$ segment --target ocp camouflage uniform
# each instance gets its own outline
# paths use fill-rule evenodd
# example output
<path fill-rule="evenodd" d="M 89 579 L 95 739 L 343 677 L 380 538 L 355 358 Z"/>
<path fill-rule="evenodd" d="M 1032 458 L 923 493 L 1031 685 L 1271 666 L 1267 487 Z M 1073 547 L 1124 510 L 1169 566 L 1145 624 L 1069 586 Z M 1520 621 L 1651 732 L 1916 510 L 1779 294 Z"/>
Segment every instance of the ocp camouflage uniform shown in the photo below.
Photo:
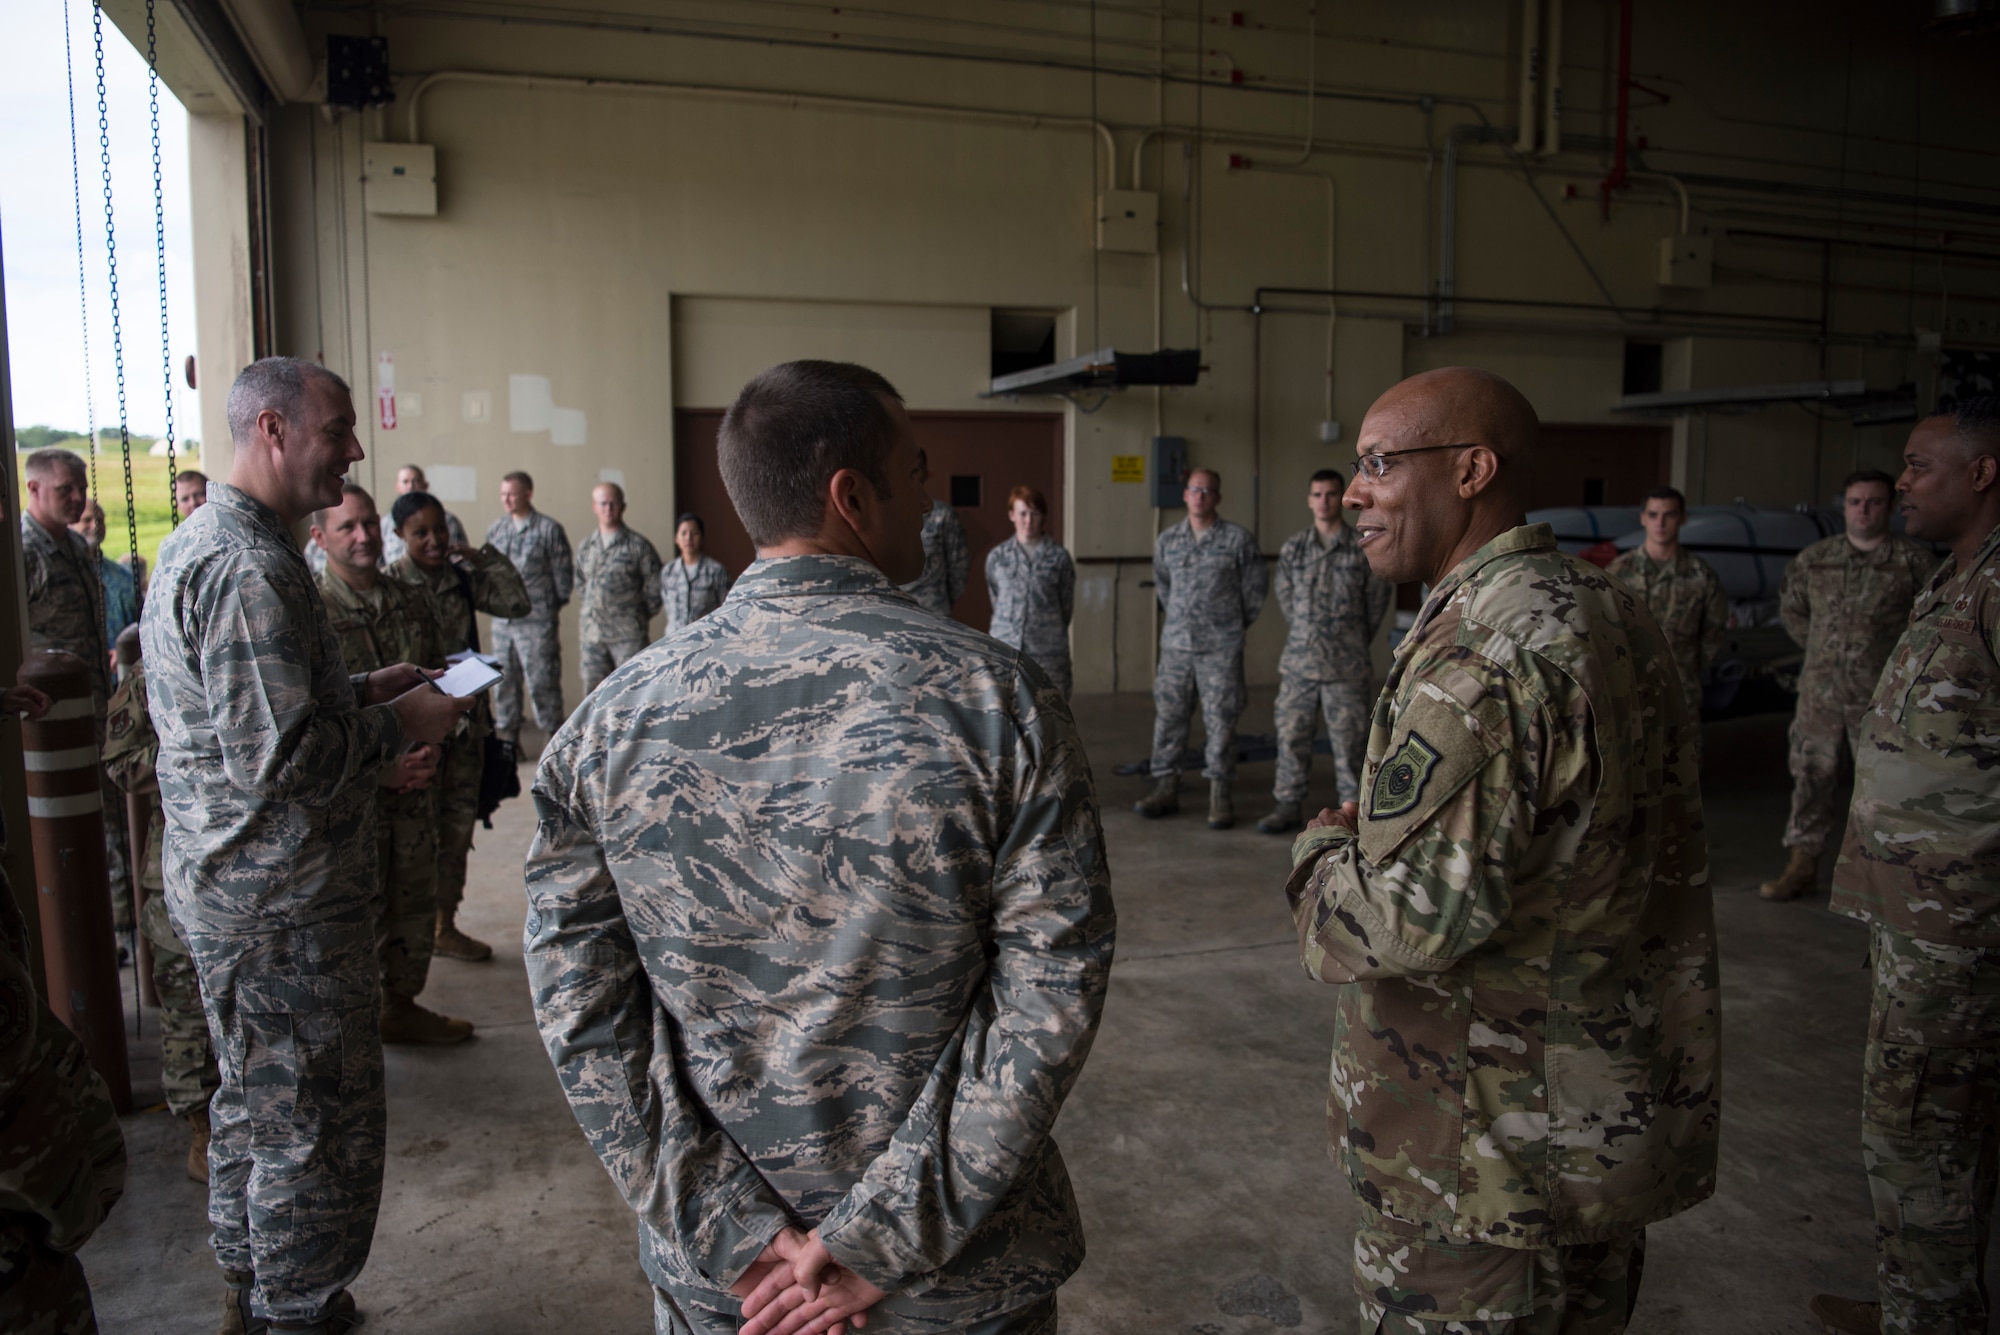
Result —
<path fill-rule="evenodd" d="M 1874 968 L 1873 1004 L 1864 1067 L 1863 1156 L 1874 1202 L 1883 1330 L 1891 1335 L 1986 1332 L 1990 1315 L 1982 1281 L 2000 1154 L 2000 778 L 2000 529 L 1994 530 L 1964 571 L 1948 559 L 1922 591 L 1863 722 L 1850 820 L 1834 875 L 1833 910 L 1870 923 Z"/>
<path fill-rule="evenodd" d="M 1709 563 L 1682 548 L 1671 562 L 1655 561 L 1641 546 L 1620 554 L 1607 568 L 1609 573 L 1625 581 L 1644 601 L 1669 644 L 1681 680 L 1689 721 L 1700 724 L 1704 674 L 1724 647 L 1730 610 L 1722 582 Z M 1699 741 L 1699 726 L 1690 734 Z"/>
<path fill-rule="evenodd" d="M 478 648 L 476 611 L 499 617 L 520 617 L 532 606 L 519 574 L 504 554 L 487 544 L 467 563 L 452 558 L 436 571 L 427 571 L 406 556 L 388 569 L 390 577 L 426 590 L 439 626 L 440 646 L 446 656 Z M 485 740 L 493 731 L 492 711 L 483 692 L 463 723 L 445 742 L 434 787 L 437 828 L 436 907 L 448 915 L 454 914 L 463 900 L 468 857 L 476 825 Z"/>
<path fill-rule="evenodd" d="M 149 817 L 140 878 L 146 895 L 137 922 L 153 948 L 152 975 L 159 1002 L 161 1083 L 168 1108 L 177 1118 L 206 1113 L 220 1078 L 202 1004 L 196 972 L 185 941 L 166 909 L 162 869 L 164 828 L 155 772 L 158 744 L 149 713 L 143 662 L 135 662 L 122 670 L 122 680 L 111 698 L 107 715 L 106 769 L 122 792 L 140 794 Z"/>
<path fill-rule="evenodd" d="M 1717 961 L 1702 812 L 1682 696 L 1659 632 L 1626 585 L 1558 551 L 1546 524 L 1502 533 L 1441 580 L 1399 648 L 1374 714 L 1358 829 L 1310 829 L 1296 840 L 1289 892 L 1308 974 L 1338 986 L 1329 1116 L 1331 1147 L 1362 1203 L 1355 1267 L 1364 1332 L 1613 1332 L 1622 1330 L 1636 1292 L 1644 1226 L 1702 1201 L 1714 1190 L 1719 1114 Z"/>
<path fill-rule="evenodd" d="M 969 580 L 970 560 L 969 544 L 962 524 L 951 506 L 934 499 L 922 525 L 922 543 L 925 554 L 925 566 L 918 578 L 900 587 L 926 609 L 939 617 L 950 618 L 952 608 L 963 593 Z"/>
<path fill-rule="evenodd" d="M 1044 669 L 1066 699 L 1073 693 L 1069 633 L 1075 598 L 1075 568 L 1063 546 L 1046 537 L 1031 548 L 1013 537 L 991 549 L 985 561 L 985 573 L 992 609 L 989 633 L 1001 642 L 1022 650 Z"/>
<path fill-rule="evenodd" d="M 1394 585 L 1375 576 L 1351 531 L 1341 522 L 1331 542 L 1323 542 L 1312 526 L 1286 540 L 1276 565 L 1275 598 L 1290 627 L 1279 664 L 1280 684 L 1274 711 L 1278 756 L 1274 796 L 1279 803 L 1300 803 L 1307 795 L 1313 741 L 1320 714 L 1326 719 L 1340 803 L 1358 801 L 1359 770 L 1365 757 L 1370 707 L 1374 691 L 1371 644 L 1394 601 Z"/>
<path fill-rule="evenodd" d="M 1219 517 L 1205 533 L 1197 534 L 1185 518 L 1157 538 L 1153 562 L 1156 596 L 1165 614 L 1154 686 L 1156 714 L 1150 772 L 1155 779 L 1178 774 L 1195 699 L 1199 695 L 1206 735 L 1204 775 L 1213 780 L 1232 780 L 1236 771 L 1235 726 L 1247 701 L 1242 649 L 1247 630 L 1260 613 L 1267 593 L 1268 573 L 1250 530 Z"/>
<path fill-rule="evenodd" d="M 493 723 L 497 732 L 513 739 L 522 723 L 522 691 L 531 699 L 537 726 L 552 734 L 566 716 L 560 681 L 560 610 L 571 598 L 574 580 L 572 552 L 562 525 L 539 510 L 520 522 L 505 513 L 488 527 L 486 545 L 504 554 L 517 569 L 530 598 L 531 610 L 517 617 L 494 617 L 492 650 L 508 674 L 493 691 Z"/>
<path fill-rule="evenodd" d="M 407 555 L 407 545 L 390 527 L 387 514 L 385 512 L 380 565 L 384 570 Z M 454 513 L 445 510 L 444 515 L 450 544 L 456 546 L 469 545 L 469 538 L 462 522 Z M 324 569 L 324 552 L 314 566 L 316 574 Z"/>
<path fill-rule="evenodd" d="M 889 1294 L 869 1315 L 888 1331 L 961 1332 L 1009 1314 L 1040 1317 L 1084 1255 L 1081 1219 L 1051 1130 L 1100 1020 L 1115 926 L 1089 765 L 1062 696 L 1025 655 L 920 609 L 863 560 L 806 555 L 754 563 L 720 611 L 651 648 L 588 702 L 549 745 L 534 785 L 539 827 L 527 860 L 526 962 L 542 1037 L 585 1134 L 640 1219 L 642 1262 L 655 1287 L 658 1330 L 709 1335 L 737 1329 L 737 1301 L 726 1292 L 782 1226 L 818 1227 L 831 1256 Z"/>
<path fill-rule="evenodd" d="M 437 779 L 429 786 L 402 794 L 378 785 L 375 789 L 376 875 L 379 913 L 378 952 L 383 992 L 409 1000 L 423 992 L 433 954 L 438 854 Z M 347 671 L 360 675 L 405 662 L 433 670 L 446 666 L 437 613 L 425 588 L 382 575 L 373 589 L 363 593 L 330 571 L 315 580 Z"/>
<path fill-rule="evenodd" d="M 601 681 L 648 642 L 651 617 L 661 612 L 661 559 L 652 542 L 624 525 L 609 539 L 595 529 L 576 551 L 576 568 L 583 587 L 579 624 L 583 694 L 588 695 Z"/>
<path fill-rule="evenodd" d="M 660 586 L 665 614 L 665 633 L 670 633 L 700 619 L 720 607 L 726 598 L 732 583 L 725 567 L 713 557 L 702 555 L 692 569 L 678 556 L 664 567 L 660 576 Z"/>
<path fill-rule="evenodd" d="M 30 649 L 68 652 L 83 660 L 91 687 L 100 752 L 104 742 L 104 711 L 111 692 L 105 593 L 96 550 L 80 535 L 66 528 L 53 535 L 26 512 L 20 515 Z M 105 805 L 107 878 L 116 928 L 123 932 L 133 926 L 128 854 L 122 796 L 100 770 L 100 793 Z"/>
<path fill-rule="evenodd" d="M 1783 845 L 1817 855 L 1834 832 L 1842 756 L 1853 758 L 1858 731 L 1884 666 L 1910 613 L 1912 599 L 1933 571 L 1937 560 L 1926 546 L 1892 534 L 1871 552 L 1861 552 L 1842 534 L 1807 546 L 1788 566 L 1781 584 L 1780 613 L 1786 632 L 1806 650 L 1798 682 L 1798 703 L 1789 734 L 1789 763 L 1794 789 Z"/>
<path fill-rule="evenodd" d="M 230 1277 L 253 1273 L 252 1311 L 282 1324 L 318 1323 L 366 1262 L 379 1203 L 384 1152 L 383 1068 L 379 1032 L 373 780 L 405 747 L 400 723 L 388 705 L 360 708 L 307 565 L 279 516 L 227 483 L 210 482 L 207 503 L 166 539 L 142 623 L 150 711 L 160 742 L 157 769 L 166 821 L 166 902 L 195 963 L 222 1079 L 211 1105 L 210 1216 L 217 1259 Z"/>

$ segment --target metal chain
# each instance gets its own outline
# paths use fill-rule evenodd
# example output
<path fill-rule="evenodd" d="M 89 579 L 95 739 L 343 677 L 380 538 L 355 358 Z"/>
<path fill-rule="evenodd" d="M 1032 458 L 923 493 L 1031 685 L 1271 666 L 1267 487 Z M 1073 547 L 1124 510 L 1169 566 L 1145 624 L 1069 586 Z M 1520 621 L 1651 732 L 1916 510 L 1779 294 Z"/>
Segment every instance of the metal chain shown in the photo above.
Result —
<path fill-rule="evenodd" d="M 165 438 L 167 449 L 170 527 L 177 527 L 179 515 L 178 505 L 172 503 L 177 479 L 173 411 L 174 387 L 169 333 L 159 111 L 159 79 L 157 61 L 156 0 L 146 0 L 153 197 L 162 360 L 165 396 Z M 131 499 L 128 471 L 128 504 Z"/>
<path fill-rule="evenodd" d="M 97 431 L 94 408 L 94 386 L 90 363 L 90 342 L 88 330 L 88 300 L 83 227 L 81 207 L 80 162 L 75 105 L 72 38 L 71 34 L 69 0 L 64 0 L 65 55 L 73 187 L 73 200 L 79 279 L 80 311 L 88 441 L 89 489 L 93 500 L 98 500 L 97 465 Z"/>
<path fill-rule="evenodd" d="M 133 497 L 131 451 L 117 274 L 107 99 L 102 28 L 104 15 L 101 3 L 93 3 L 93 16 L 100 139 L 100 159 L 103 180 L 112 335 L 118 406 L 120 443 L 127 500 L 128 536 L 136 576 L 138 559 L 136 513 Z"/>

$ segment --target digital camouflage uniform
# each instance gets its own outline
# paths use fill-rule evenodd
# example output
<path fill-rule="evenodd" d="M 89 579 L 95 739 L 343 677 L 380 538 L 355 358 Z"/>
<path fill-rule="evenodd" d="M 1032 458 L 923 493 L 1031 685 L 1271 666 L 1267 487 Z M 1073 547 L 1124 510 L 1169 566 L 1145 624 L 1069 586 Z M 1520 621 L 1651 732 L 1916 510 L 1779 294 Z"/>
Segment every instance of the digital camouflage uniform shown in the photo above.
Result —
<path fill-rule="evenodd" d="M 97 717 L 99 750 L 104 744 L 104 709 L 111 693 L 109 643 L 105 638 L 107 612 L 97 553 L 83 537 L 66 528 L 54 535 L 24 511 L 21 524 L 30 649 L 69 652 L 85 662 Z M 117 929 L 122 932 L 133 927 L 129 866 L 122 796 L 100 770 L 100 790 L 105 806 L 107 880 Z"/>
<path fill-rule="evenodd" d="M 900 587 L 923 607 L 937 616 L 949 618 L 953 607 L 963 593 L 969 580 L 970 560 L 969 544 L 962 523 L 951 506 L 934 499 L 922 525 L 922 543 L 925 555 L 925 568 L 917 579 Z"/>
<path fill-rule="evenodd" d="M 1700 794 L 1682 697 L 1663 638 L 1632 591 L 1592 566 L 1558 552 L 1546 524 L 1502 533 L 1441 580 L 1398 650 L 1374 713 L 1358 828 L 1309 829 L 1297 839 L 1289 886 L 1306 972 L 1338 986 L 1329 1108 L 1330 1146 L 1362 1204 L 1354 1264 L 1364 1331 L 1527 1335 L 1622 1331 L 1635 1291 L 1644 1229 L 1713 1193 L 1719 1116 L 1717 960 Z"/>
<path fill-rule="evenodd" d="M 378 950 L 383 991 L 397 997 L 411 999 L 423 992 L 433 954 L 438 854 L 437 779 L 425 787 L 405 794 L 375 787 L 376 875 L 379 911 Z M 348 671 L 357 675 L 407 662 L 423 668 L 440 669 L 446 664 L 438 618 L 426 589 L 382 575 L 373 590 L 359 591 L 330 570 L 316 579 L 333 633 Z"/>
<path fill-rule="evenodd" d="M 609 539 L 595 529 L 576 551 L 576 567 L 582 590 L 579 624 L 583 694 L 588 695 L 604 678 L 649 642 L 650 619 L 661 611 L 661 560 L 653 543 L 624 525 Z"/>
<path fill-rule="evenodd" d="M 373 782 L 404 747 L 403 731 L 389 706 L 360 707 L 305 561 L 278 514 L 226 483 L 210 482 L 207 503 L 166 539 L 141 627 L 150 711 L 159 740 L 157 770 L 166 822 L 164 867 L 167 905 L 195 963 L 222 1078 L 211 1105 L 210 1242 L 225 1273 L 255 1272 L 252 1311 L 286 1325 L 319 1322 L 366 1262 L 379 1203 L 384 1151 Z"/>
<path fill-rule="evenodd" d="M 115 783 L 123 792 L 138 794 L 150 815 L 141 866 L 145 900 L 139 914 L 139 927 L 153 947 L 152 974 L 159 1001 L 161 1083 L 168 1108 L 177 1118 L 206 1112 L 220 1080 L 194 966 L 186 942 L 166 910 L 162 869 L 164 828 L 155 772 L 158 744 L 149 713 L 143 662 L 126 666 L 108 707 L 105 764 Z"/>
<path fill-rule="evenodd" d="M 1834 831 L 1842 756 L 1853 757 L 1855 739 L 1884 665 L 1909 616 L 1912 600 L 1937 564 L 1928 547 L 1892 534 L 1871 552 L 1861 552 L 1843 535 L 1834 535 L 1806 548 L 1789 563 L 1781 584 L 1780 611 L 1786 633 L 1806 650 L 1798 684 L 1798 703 L 1789 734 L 1789 762 L 1793 785 L 1791 810 L 1782 844 L 1817 855 Z"/>
<path fill-rule="evenodd" d="M 1725 645 L 1730 606 L 1719 576 L 1706 561 L 1682 548 L 1671 562 L 1655 561 L 1641 546 L 1622 553 L 1607 568 L 1609 573 L 1625 581 L 1644 601 L 1669 644 L 1681 680 L 1689 721 L 1700 724 L 1704 675 Z M 1698 725 L 1692 735 L 1699 740 Z"/>
<path fill-rule="evenodd" d="M 1157 598 L 1165 613 L 1154 685 L 1155 719 L 1150 773 L 1155 779 L 1178 775 L 1195 699 L 1199 695 L 1206 735 L 1204 774 L 1212 780 L 1232 780 L 1236 770 L 1235 727 L 1247 700 L 1242 657 L 1245 634 L 1262 610 L 1269 576 L 1252 534 L 1241 526 L 1218 517 L 1206 532 L 1198 535 L 1185 518 L 1161 534 L 1156 543 L 1153 567 Z"/>
<path fill-rule="evenodd" d="M 1982 1280 L 2000 1155 L 2000 529 L 1994 530 L 1965 571 L 1948 559 L 1919 595 L 1862 725 L 1851 814 L 1835 873 L 1832 909 L 1871 924 L 1875 992 L 1864 1069 L 1863 1156 L 1874 1201 L 1884 1331 L 1894 1335 L 1985 1335 L 1990 1317 Z"/>
<path fill-rule="evenodd" d="M 1067 699 L 1073 687 L 1069 635 L 1075 600 L 1075 568 L 1063 546 L 1046 537 L 1031 548 L 1012 537 L 991 549 L 985 561 L 985 573 L 992 609 L 989 633 L 1001 642 L 1020 649 L 1039 664 Z"/>
<path fill-rule="evenodd" d="M 95 563 L 104 592 L 106 645 L 115 645 L 118 636 L 127 627 L 137 624 L 140 607 L 140 599 L 137 580 L 129 569 L 118 561 L 104 558 L 100 549 L 94 549 L 97 558 Z"/>
<path fill-rule="evenodd" d="M 1288 538 L 1276 563 L 1275 598 L 1290 627 L 1279 664 L 1280 686 L 1273 714 L 1279 749 L 1274 796 L 1279 803 L 1301 803 L 1307 795 L 1313 739 L 1320 716 L 1325 716 L 1340 802 L 1358 801 L 1359 772 L 1365 756 L 1374 685 L 1371 645 L 1395 598 L 1394 585 L 1375 576 L 1351 530 L 1341 522 L 1331 542 L 1322 542 L 1314 526 Z"/>
<path fill-rule="evenodd" d="M 488 544 L 469 563 L 451 559 L 436 571 L 427 571 L 406 556 L 387 570 L 391 577 L 427 591 L 439 626 L 441 647 L 446 656 L 478 648 L 476 611 L 499 617 L 520 617 L 532 606 L 520 576 L 506 556 Z M 463 901 L 467 863 L 477 820 L 485 738 L 493 733 L 492 712 L 484 692 L 468 716 L 446 741 L 434 785 L 438 856 L 435 896 L 436 908 L 451 916 Z"/>
<path fill-rule="evenodd" d="M 560 610 L 570 601 L 574 579 L 572 552 L 561 524 L 537 510 L 521 523 L 505 513 L 488 527 L 486 545 L 504 554 L 514 564 L 530 597 L 530 611 L 518 617 L 493 617 L 491 653 L 500 659 L 507 675 L 493 691 L 493 725 L 501 735 L 515 738 L 522 722 L 522 692 L 530 697 L 538 727 L 552 734 L 566 716 L 560 681 Z"/>
<path fill-rule="evenodd" d="M 665 634 L 689 625 L 719 608 L 726 598 L 732 583 L 725 567 L 713 557 L 702 555 L 692 571 L 678 555 L 661 570 L 660 586 L 665 614 Z"/>
<path fill-rule="evenodd" d="M 539 827 L 527 860 L 526 962 L 540 1031 L 580 1125 L 641 1222 L 642 1263 L 656 1288 L 659 1331 L 711 1335 L 737 1330 L 737 1301 L 726 1292 L 782 1226 L 818 1227 L 832 1257 L 889 1294 L 869 1315 L 886 1331 L 961 1332 L 1015 1313 L 1006 1329 L 1054 1329 L 1035 1316 L 1084 1256 L 1080 1216 L 1050 1129 L 1092 1043 L 1107 982 L 1115 925 L 1089 766 L 1067 707 L 1044 674 L 1020 653 L 920 609 L 865 561 L 804 555 L 754 563 L 720 611 L 649 649 L 579 711 L 544 753 L 534 790 Z"/>

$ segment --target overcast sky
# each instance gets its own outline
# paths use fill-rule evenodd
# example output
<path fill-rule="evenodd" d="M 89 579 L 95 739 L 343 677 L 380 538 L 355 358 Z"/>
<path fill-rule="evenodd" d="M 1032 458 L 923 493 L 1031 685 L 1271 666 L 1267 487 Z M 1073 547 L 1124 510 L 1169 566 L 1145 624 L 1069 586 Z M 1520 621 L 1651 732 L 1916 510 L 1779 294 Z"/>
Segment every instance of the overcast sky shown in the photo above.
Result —
<path fill-rule="evenodd" d="M 15 421 L 84 431 L 92 402 L 100 427 L 118 423 L 113 363 L 102 168 L 99 160 L 92 13 L 88 0 L 67 0 L 83 179 L 84 268 L 88 288 L 90 386 L 86 387 L 64 47 L 64 0 L 0 0 L 0 260 L 4 260 L 8 344 Z M 103 25 L 128 420 L 132 430 L 156 436 L 165 425 L 146 66 L 144 57 L 107 18 Z M 175 436 L 200 436 L 198 396 L 186 387 L 181 364 L 195 349 L 185 112 L 162 83 L 160 104 L 170 348 L 174 370 Z"/>

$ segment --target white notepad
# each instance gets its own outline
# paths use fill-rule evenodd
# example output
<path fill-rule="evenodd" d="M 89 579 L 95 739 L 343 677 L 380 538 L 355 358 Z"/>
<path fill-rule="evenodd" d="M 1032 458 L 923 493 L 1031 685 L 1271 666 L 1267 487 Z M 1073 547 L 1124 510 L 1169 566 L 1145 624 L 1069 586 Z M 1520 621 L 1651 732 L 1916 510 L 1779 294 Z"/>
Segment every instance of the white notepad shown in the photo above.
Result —
<path fill-rule="evenodd" d="M 448 669 L 441 677 L 434 679 L 435 685 L 444 693 L 457 697 L 469 697 L 488 689 L 502 678 L 503 673 L 497 668 L 479 658 L 467 658 Z"/>

